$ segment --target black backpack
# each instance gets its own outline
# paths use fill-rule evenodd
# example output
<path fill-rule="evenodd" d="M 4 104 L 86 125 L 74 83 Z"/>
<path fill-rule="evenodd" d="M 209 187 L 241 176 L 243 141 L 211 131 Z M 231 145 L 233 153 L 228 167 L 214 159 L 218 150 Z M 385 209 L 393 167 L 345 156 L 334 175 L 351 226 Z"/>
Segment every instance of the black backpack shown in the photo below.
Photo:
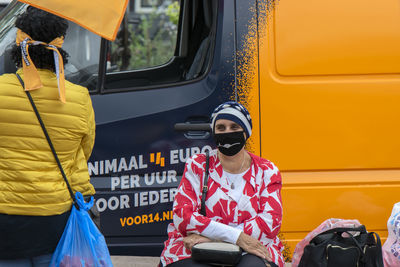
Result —
<path fill-rule="evenodd" d="M 364 225 L 359 226 L 361 227 L 353 228 L 334 228 L 321 233 L 314 237 L 304 249 L 304 251 L 298 267 L 353 267 L 357 266 L 362 267 L 383 267 L 382 250 L 379 235 L 373 232 L 368 233 Z"/>

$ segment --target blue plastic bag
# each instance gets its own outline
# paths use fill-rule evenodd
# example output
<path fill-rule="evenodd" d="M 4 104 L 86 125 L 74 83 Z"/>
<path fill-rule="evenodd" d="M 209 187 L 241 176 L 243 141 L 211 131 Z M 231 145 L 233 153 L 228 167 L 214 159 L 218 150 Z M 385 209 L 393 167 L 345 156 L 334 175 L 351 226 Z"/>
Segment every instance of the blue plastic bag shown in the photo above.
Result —
<path fill-rule="evenodd" d="M 104 237 L 93 222 L 88 212 L 93 205 L 94 201 L 92 197 L 89 203 L 85 203 L 82 193 L 78 192 L 75 195 L 80 211 L 73 205 L 70 215 L 62 236 L 52 257 L 50 267 L 113 267 L 110 256 Z"/>

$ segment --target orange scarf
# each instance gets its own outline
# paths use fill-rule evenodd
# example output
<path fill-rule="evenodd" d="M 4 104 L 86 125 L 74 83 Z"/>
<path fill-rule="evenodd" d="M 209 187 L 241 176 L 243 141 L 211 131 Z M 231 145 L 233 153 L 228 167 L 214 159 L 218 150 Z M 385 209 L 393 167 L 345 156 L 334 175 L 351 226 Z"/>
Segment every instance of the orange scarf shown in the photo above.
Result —
<path fill-rule="evenodd" d="M 61 55 L 57 48 L 61 48 L 64 41 L 64 37 L 58 37 L 53 40 L 48 44 L 40 41 L 36 41 L 32 39 L 29 35 L 18 29 L 17 31 L 16 44 L 21 47 L 22 59 L 23 71 L 25 79 L 25 89 L 26 91 L 38 89 L 42 87 L 42 83 L 39 76 L 38 72 L 29 55 L 28 49 L 30 45 L 44 45 L 47 49 L 52 50 L 54 55 L 55 67 L 58 85 L 59 96 L 60 100 L 64 103 L 66 102 L 65 91 L 65 82 L 63 60 Z"/>

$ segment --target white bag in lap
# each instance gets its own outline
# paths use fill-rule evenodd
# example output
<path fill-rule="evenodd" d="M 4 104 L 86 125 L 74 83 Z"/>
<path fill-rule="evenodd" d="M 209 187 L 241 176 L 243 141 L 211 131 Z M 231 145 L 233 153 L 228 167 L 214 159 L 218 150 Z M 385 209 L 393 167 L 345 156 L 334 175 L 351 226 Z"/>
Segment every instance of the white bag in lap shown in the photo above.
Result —
<path fill-rule="evenodd" d="M 390 218 L 387 223 L 388 231 L 388 237 L 382 248 L 383 258 L 385 267 L 396 267 L 400 266 L 400 201 L 394 205 Z"/>

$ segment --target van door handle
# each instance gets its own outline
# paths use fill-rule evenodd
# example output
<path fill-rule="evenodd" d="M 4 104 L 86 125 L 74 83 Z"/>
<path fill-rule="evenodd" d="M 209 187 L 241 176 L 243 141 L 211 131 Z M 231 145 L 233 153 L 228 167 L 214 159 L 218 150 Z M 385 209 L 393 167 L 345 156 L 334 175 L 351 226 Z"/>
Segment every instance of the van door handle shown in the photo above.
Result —
<path fill-rule="evenodd" d="M 185 123 L 177 123 L 173 126 L 175 131 L 184 132 L 184 136 L 189 139 L 209 139 L 211 130 L 210 123 L 195 123 L 187 122 Z"/>
<path fill-rule="evenodd" d="M 209 123 L 192 123 L 186 122 L 188 123 L 176 123 L 174 126 L 174 130 L 177 131 L 181 132 L 192 131 L 202 131 L 211 132 L 211 127 Z"/>

